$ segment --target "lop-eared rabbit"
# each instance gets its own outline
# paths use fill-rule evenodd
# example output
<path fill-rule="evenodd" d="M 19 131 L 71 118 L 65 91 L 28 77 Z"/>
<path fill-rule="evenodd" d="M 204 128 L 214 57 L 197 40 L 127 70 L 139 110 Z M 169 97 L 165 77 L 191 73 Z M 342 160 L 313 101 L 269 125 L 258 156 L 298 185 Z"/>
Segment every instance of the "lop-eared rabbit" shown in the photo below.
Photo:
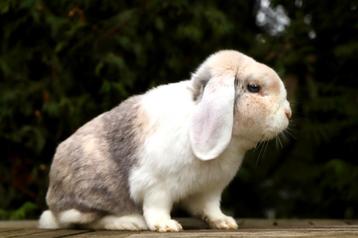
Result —
<path fill-rule="evenodd" d="M 256 146 L 257 142 L 272 139 L 288 127 L 291 111 L 284 84 L 274 70 L 248 56 L 233 50 L 223 50 L 209 56 L 198 68 L 189 80 L 158 86 L 141 95 L 130 97 L 113 109 L 98 116 L 84 125 L 58 146 L 53 159 L 49 177 L 49 186 L 46 198 L 49 210 L 43 212 L 39 221 L 39 228 L 56 229 L 77 226 L 93 229 L 126 230 L 181 231 L 182 227 L 178 222 L 172 219 L 170 213 L 174 204 L 178 204 L 194 216 L 200 217 L 214 229 L 237 229 L 238 225 L 233 218 L 224 214 L 219 207 L 222 192 L 238 171 L 246 151 Z"/>

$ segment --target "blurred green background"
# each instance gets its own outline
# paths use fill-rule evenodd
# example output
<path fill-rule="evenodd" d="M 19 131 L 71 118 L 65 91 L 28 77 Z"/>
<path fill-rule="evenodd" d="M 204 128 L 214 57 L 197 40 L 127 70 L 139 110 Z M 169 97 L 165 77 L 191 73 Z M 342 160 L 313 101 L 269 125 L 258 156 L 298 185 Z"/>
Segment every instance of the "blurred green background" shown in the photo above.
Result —
<path fill-rule="evenodd" d="M 238 175 L 223 196 L 223 208 L 237 217 L 297 217 L 358 218 L 358 142 L 358 101 L 357 78 L 358 56 L 358 26 L 357 1 L 345 0 L 256 0 L 201 1 L 179 0 L 174 1 L 152 0 L 127 1 L 113 0 L 0 0 L 0 137 L 1 153 L 0 176 L 0 219 L 13 219 L 36 218 L 46 206 L 44 200 L 47 184 L 47 176 L 55 147 L 81 125 L 95 116 L 113 107 L 126 98 L 160 84 L 179 81 L 187 78 L 208 55 L 220 49 L 230 48 L 239 50 L 273 67 L 285 81 L 294 113 L 290 136 L 283 141 L 283 146 L 276 146 L 274 141 L 249 153 Z"/>

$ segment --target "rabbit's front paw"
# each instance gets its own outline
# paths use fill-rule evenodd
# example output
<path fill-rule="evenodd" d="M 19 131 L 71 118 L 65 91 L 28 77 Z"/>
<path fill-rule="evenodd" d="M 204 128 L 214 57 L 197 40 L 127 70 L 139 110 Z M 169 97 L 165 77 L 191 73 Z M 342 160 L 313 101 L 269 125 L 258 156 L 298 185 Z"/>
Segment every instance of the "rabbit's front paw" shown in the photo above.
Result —
<path fill-rule="evenodd" d="M 238 225 L 234 219 L 232 217 L 228 216 L 224 216 L 224 217 L 209 219 L 205 219 L 210 226 L 212 228 L 217 229 L 234 230 L 238 229 Z"/>
<path fill-rule="evenodd" d="M 176 220 L 170 219 L 162 219 L 164 220 L 160 220 L 153 222 L 148 222 L 151 224 L 148 224 L 150 230 L 161 232 L 177 232 L 182 230 L 183 229 L 180 223 L 179 224 Z"/>

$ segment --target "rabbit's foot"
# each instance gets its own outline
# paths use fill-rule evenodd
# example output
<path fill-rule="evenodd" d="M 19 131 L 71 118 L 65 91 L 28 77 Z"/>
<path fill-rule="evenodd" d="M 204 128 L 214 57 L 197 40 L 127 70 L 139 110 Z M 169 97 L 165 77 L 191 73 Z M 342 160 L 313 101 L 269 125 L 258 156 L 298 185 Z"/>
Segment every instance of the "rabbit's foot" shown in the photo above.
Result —
<path fill-rule="evenodd" d="M 158 220 L 154 222 L 147 222 L 150 230 L 161 232 L 177 232 L 182 230 L 183 229 L 180 223 L 179 224 L 176 220 L 170 219 L 164 219 L 162 220 Z"/>
<path fill-rule="evenodd" d="M 106 216 L 102 218 L 90 227 L 96 229 L 117 230 L 147 230 L 148 228 L 143 217 L 144 216 L 134 214 L 133 215 L 119 216 L 120 217 L 114 216 Z"/>
<path fill-rule="evenodd" d="M 205 218 L 204 220 L 208 223 L 211 228 L 218 229 L 230 230 L 234 230 L 238 229 L 238 225 L 235 220 L 232 217 L 228 216 L 222 216 L 224 217 L 214 218 L 210 218 L 212 219 Z"/>

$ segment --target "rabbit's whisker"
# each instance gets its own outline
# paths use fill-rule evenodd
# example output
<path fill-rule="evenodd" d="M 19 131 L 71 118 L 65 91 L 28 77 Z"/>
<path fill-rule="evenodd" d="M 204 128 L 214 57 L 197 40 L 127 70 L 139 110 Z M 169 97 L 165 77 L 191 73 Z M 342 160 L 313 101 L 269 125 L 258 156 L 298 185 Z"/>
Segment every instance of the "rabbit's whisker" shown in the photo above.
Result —
<path fill-rule="evenodd" d="M 265 153 L 268 146 L 269 141 L 265 140 L 261 141 L 260 140 L 260 145 L 259 154 L 256 160 L 256 165 L 260 165 L 259 164 Z"/>
<path fill-rule="evenodd" d="M 280 137 L 284 134 L 280 133 L 282 134 L 279 134 L 277 138 L 279 143 L 280 148 L 278 149 L 282 149 L 283 147 L 282 138 Z"/>

